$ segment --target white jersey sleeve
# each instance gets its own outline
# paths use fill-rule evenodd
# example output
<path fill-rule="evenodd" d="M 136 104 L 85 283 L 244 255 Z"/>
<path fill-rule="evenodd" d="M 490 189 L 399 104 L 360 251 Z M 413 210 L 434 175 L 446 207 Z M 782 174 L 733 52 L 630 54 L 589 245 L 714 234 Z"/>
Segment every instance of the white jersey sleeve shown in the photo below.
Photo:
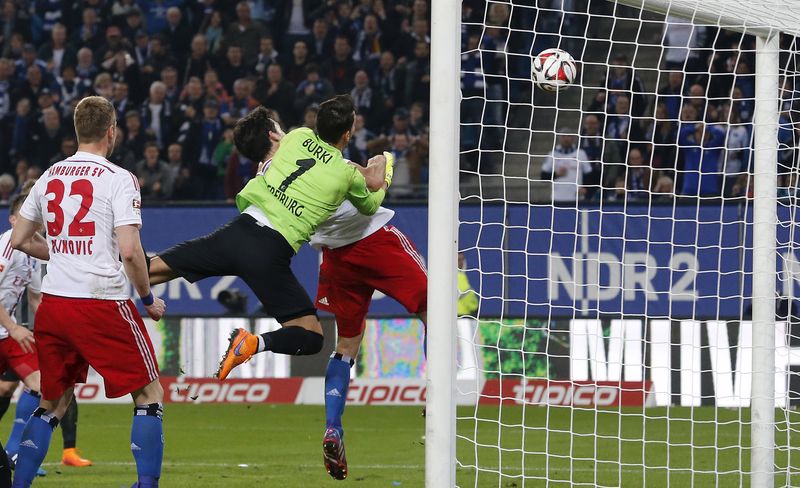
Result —
<path fill-rule="evenodd" d="M 112 208 L 114 216 L 114 228 L 126 225 L 136 225 L 140 227 L 142 223 L 141 216 L 141 196 L 140 191 L 136 177 L 128 172 L 132 178 L 117 178 L 115 181 L 115 187 L 112 194 Z"/>
<path fill-rule="evenodd" d="M 10 230 L 0 235 L 0 250 L 2 250 L 2 254 L 0 254 L 0 285 L 11 270 L 13 262 L 13 257 L 14 249 L 12 248 L 10 238 L 11 232 Z"/>

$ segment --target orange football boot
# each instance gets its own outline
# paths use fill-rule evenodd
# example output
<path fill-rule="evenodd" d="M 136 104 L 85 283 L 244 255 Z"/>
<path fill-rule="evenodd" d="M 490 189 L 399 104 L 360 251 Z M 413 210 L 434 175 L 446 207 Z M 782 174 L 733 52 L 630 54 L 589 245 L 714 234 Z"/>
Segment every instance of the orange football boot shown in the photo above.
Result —
<path fill-rule="evenodd" d="M 219 380 L 224 380 L 235 367 L 248 361 L 258 352 L 258 336 L 251 334 L 242 328 L 238 328 L 231 333 L 227 350 L 221 361 L 218 369 L 216 375 Z"/>

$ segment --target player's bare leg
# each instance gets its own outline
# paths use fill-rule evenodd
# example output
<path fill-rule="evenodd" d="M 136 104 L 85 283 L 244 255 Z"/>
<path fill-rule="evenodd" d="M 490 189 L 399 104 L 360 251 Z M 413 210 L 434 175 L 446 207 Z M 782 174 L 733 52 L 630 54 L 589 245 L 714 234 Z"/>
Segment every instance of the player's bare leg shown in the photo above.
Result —
<path fill-rule="evenodd" d="M 235 367 L 250 360 L 254 354 L 266 351 L 271 351 L 275 353 L 293 355 L 309 355 L 318 353 L 321 349 L 323 344 L 323 333 L 321 325 L 316 315 L 306 315 L 301 317 L 285 321 L 281 329 L 259 335 L 254 335 L 241 328 L 233 331 L 230 337 L 228 347 L 222 358 L 216 375 L 218 379 L 224 380 Z"/>
<path fill-rule="evenodd" d="M 131 395 L 135 405 L 131 433 L 131 448 L 137 467 L 138 481 L 132 486 L 136 488 L 157 488 L 161 472 L 164 445 L 163 436 L 163 389 L 158 378 L 141 389 L 134 391 Z"/>
<path fill-rule="evenodd" d="M 343 480 L 347 477 L 348 471 L 344 445 L 342 421 L 350 379 L 350 370 L 354 364 L 354 359 L 357 355 L 363 336 L 363 332 L 353 337 L 338 337 L 336 348 L 328 363 L 325 379 L 325 394 L 326 428 L 323 440 L 323 459 L 326 470 L 331 477 L 338 480 Z"/>
<path fill-rule="evenodd" d="M 179 277 L 179 275 L 169 267 L 165 261 L 158 256 L 154 256 L 149 261 L 149 265 L 148 272 L 151 286 L 163 283 Z"/>
<path fill-rule="evenodd" d="M 52 434 L 73 398 L 73 386 L 65 390 L 60 397 L 54 400 L 41 400 L 38 407 L 28 421 L 23 432 L 17 459 L 13 485 L 14 488 L 26 488 L 30 486 L 48 451 Z"/>

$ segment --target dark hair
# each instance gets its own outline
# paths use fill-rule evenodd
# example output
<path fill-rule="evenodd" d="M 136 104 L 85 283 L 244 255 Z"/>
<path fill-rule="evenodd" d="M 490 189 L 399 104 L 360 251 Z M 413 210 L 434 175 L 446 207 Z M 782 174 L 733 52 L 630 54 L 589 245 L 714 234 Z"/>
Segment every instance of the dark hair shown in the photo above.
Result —
<path fill-rule="evenodd" d="M 259 106 L 243 118 L 236 122 L 233 131 L 235 145 L 240 154 L 254 162 L 262 162 L 263 158 L 268 154 L 272 147 L 272 142 L 269 137 L 268 132 L 275 131 L 275 123 L 270 117 L 270 111 L 263 106 Z"/>
<path fill-rule="evenodd" d="M 29 187 L 27 192 L 22 192 L 14 197 L 11 201 L 9 207 L 9 215 L 13 215 L 17 214 L 20 208 L 24 202 L 28 195 L 30 189 Z"/>
<path fill-rule="evenodd" d="M 354 113 L 355 109 L 353 101 L 350 95 L 338 95 L 322 103 L 317 116 L 317 125 L 316 130 L 322 140 L 333 145 L 337 144 L 345 133 L 351 130 L 354 122 Z"/>

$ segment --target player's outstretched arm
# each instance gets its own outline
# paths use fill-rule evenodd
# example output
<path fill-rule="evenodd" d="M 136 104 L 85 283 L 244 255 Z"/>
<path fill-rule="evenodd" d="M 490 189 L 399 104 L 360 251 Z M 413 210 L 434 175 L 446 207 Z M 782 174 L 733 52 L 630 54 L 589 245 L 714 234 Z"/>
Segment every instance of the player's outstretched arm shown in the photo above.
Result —
<path fill-rule="evenodd" d="M 31 256 L 45 261 L 49 261 L 49 252 L 47 242 L 39 232 L 41 225 L 18 215 L 17 222 L 13 229 L 11 237 L 11 246 L 15 249 L 20 250 Z"/>
<path fill-rule="evenodd" d="M 380 207 L 386 195 L 386 190 L 390 186 L 393 173 L 393 157 L 390 153 L 384 152 L 383 155 L 375 157 L 376 161 L 370 165 L 381 169 L 375 170 L 377 174 L 383 173 L 383 183 L 378 191 L 370 191 L 366 178 L 360 171 L 354 171 L 350 189 L 347 195 L 347 199 L 354 205 L 359 212 L 365 215 L 373 215 Z"/>
<path fill-rule="evenodd" d="M 381 189 L 388 189 L 391 179 L 387 174 L 387 159 L 385 155 L 377 155 L 370 159 L 366 167 L 356 165 L 356 168 L 361 172 L 365 179 L 367 187 L 370 191 L 375 192 Z"/>
<path fill-rule="evenodd" d="M 165 303 L 159 298 L 154 298 L 151 294 L 147 265 L 143 248 L 140 240 L 139 229 L 137 225 L 123 225 L 115 228 L 119 244 L 121 258 L 127 275 L 132 282 L 137 293 L 141 298 L 150 318 L 154 320 L 160 320 L 165 310 Z"/>

